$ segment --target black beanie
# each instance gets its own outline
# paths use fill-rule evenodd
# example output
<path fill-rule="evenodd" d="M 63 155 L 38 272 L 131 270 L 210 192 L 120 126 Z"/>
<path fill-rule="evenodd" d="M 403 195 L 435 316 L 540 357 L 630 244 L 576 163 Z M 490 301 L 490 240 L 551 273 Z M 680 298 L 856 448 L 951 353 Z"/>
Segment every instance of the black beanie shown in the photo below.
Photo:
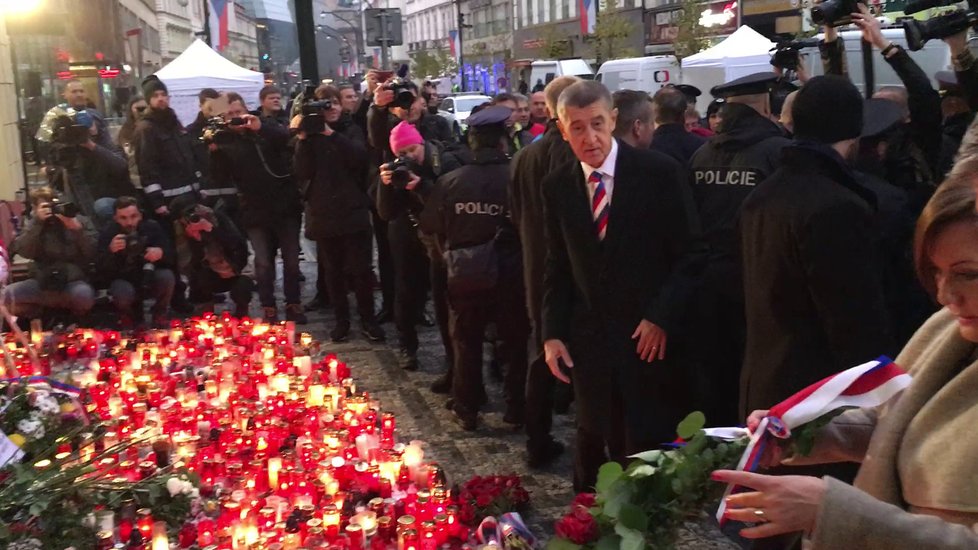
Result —
<path fill-rule="evenodd" d="M 798 92 L 792 106 L 792 113 L 795 139 L 830 144 L 860 137 L 863 121 L 863 99 L 858 90 L 847 78 L 835 75 L 813 77 Z"/>
<path fill-rule="evenodd" d="M 148 102 L 152 97 L 156 91 L 163 91 L 168 93 L 166 85 L 155 75 L 151 75 L 144 79 L 141 85 L 143 96 Z"/>

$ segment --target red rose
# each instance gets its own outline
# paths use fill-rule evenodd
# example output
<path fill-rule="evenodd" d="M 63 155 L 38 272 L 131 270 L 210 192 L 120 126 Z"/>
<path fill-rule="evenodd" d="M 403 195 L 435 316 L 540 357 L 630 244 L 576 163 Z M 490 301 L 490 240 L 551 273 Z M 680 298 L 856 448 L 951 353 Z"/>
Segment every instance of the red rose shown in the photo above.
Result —
<path fill-rule="evenodd" d="M 594 493 L 579 493 L 574 499 L 571 506 L 582 506 L 589 509 L 596 505 L 596 499 Z"/>
<path fill-rule="evenodd" d="M 569 540 L 574 543 L 584 545 L 597 539 L 599 534 L 598 524 L 589 513 L 583 514 L 579 514 L 575 512 L 564 517 L 555 524 L 555 531 L 557 536 Z"/>
<path fill-rule="evenodd" d="M 488 506 L 492 504 L 494 498 L 490 495 L 484 493 L 477 496 L 476 501 L 476 505 L 483 508 Z"/>

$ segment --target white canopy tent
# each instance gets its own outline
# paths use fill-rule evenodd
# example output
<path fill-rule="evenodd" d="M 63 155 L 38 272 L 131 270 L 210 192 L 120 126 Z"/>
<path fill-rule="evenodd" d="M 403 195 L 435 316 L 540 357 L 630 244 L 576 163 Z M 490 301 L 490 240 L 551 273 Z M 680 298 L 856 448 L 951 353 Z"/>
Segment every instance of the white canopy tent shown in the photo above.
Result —
<path fill-rule="evenodd" d="M 222 56 L 198 38 L 182 53 L 175 59 L 159 70 L 155 75 L 167 85 L 170 97 L 170 106 L 176 113 L 182 124 L 186 125 L 194 120 L 199 110 L 198 93 L 205 88 L 212 88 L 219 91 L 232 91 L 241 94 L 250 110 L 258 107 L 258 95 L 264 84 L 264 76 L 259 72 L 249 70 L 238 65 Z"/>
<path fill-rule="evenodd" d="M 740 27 L 720 43 L 696 54 L 682 58 L 682 83 L 694 85 L 705 93 L 699 98 L 697 107 L 702 111 L 712 99 L 708 92 L 713 86 L 755 73 L 773 70 L 770 64 L 771 55 L 770 51 L 777 45 L 747 25 Z"/>

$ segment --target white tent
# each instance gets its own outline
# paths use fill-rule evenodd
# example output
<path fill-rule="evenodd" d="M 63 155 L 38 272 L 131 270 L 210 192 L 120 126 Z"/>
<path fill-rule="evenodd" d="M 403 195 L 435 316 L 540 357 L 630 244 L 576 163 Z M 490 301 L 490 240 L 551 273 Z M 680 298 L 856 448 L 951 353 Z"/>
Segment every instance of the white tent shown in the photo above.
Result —
<path fill-rule="evenodd" d="M 250 110 L 258 107 L 258 95 L 264 84 L 264 77 L 261 72 L 252 71 L 237 65 L 219 54 L 198 38 L 182 53 L 175 59 L 159 70 L 156 74 L 167 86 L 170 96 L 170 104 L 183 124 L 188 124 L 194 120 L 199 110 L 198 93 L 205 88 L 212 88 L 219 91 L 232 91 L 241 94 Z"/>
<path fill-rule="evenodd" d="M 770 64 L 771 54 L 770 50 L 777 45 L 745 24 L 718 44 L 696 54 L 682 58 L 682 82 L 700 88 L 704 93 L 699 99 L 698 106 L 702 111 L 711 99 L 708 92 L 714 86 L 754 73 L 773 70 Z"/>

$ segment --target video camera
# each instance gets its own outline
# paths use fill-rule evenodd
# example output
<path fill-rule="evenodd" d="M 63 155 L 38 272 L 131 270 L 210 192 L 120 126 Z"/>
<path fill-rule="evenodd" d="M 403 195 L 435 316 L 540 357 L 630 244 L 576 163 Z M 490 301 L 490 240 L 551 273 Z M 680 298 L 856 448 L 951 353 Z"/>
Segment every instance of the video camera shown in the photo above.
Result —
<path fill-rule="evenodd" d="M 921 21 L 910 18 L 903 21 L 903 26 L 907 41 L 908 47 L 912 51 L 919 51 L 929 39 L 942 39 L 956 34 L 969 28 L 978 28 L 978 0 L 968 0 L 968 9 L 959 9 Z M 910 0 L 904 9 L 905 14 L 909 15 L 931 8 L 948 6 L 958 3 L 953 0 Z"/>
<path fill-rule="evenodd" d="M 812 22 L 818 25 L 823 25 L 833 27 L 848 25 L 852 22 L 851 14 L 859 11 L 858 5 L 866 3 L 860 0 L 826 0 L 811 8 L 811 16 Z"/>
<path fill-rule="evenodd" d="M 793 39 L 779 40 L 775 48 L 770 49 L 773 53 L 770 64 L 785 71 L 797 71 L 800 62 L 799 51 L 806 48 L 818 46 L 818 39 L 813 38 L 799 40 Z"/>
<path fill-rule="evenodd" d="M 402 64 L 396 73 L 396 77 L 384 84 L 383 88 L 394 92 L 394 99 L 390 106 L 406 109 L 410 109 L 417 97 L 415 93 L 413 84 L 407 79 L 408 67 L 406 64 Z"/>
<path fill-rule="evenodd" d="M 204 125 L 202 134 L 200 138 L 202 142 L 221 144 L 227 143 L 232 136 L 229 132 L 231 128 L 245 125 L 246 123 L 242 117 L 234 117 L 227 122 L 222 116 L 214 116 L 207 119 Z"/>
<path fill-rule="evenodd" d="M 300 123 L 299 130 L 309 135 L 322 133 L 326 127 L 325 111 L 332 109 L 332 100 L 317 100 L 315 97 L 316 86 L 312 85 L 307 85 L 303 93 L 303 101 L 301 109 L 302 119 Z"/>
<path fill-rule="evenodd" d="M 410 181 L 411 177 L 409 167 L 413 160 L 403 156 L 400 156 L 394 160 L 385 164 L 384 169 L 393 172 L 391 179 L 391 186 L 396 189 L 405 189 Z"/>
<path fill-rule="evenodd" d="M 55 197 L 49 202 L 53 214 L 71 218 L 76 217 L 80 212 L 79 207 L 72 202 L 60 200 L 62 199 Z"/>
<path fill-rule="evenodd" d="M 92 126 L 93 120 L 90 114 L 84 110 L 77 111 L 69 107 L 66 114 L 60 115 L 54 120 L 52 131 L 52 143 L 64 146 L 80 146 L 87 142 L 90 138 L 90 127 Z"/>

